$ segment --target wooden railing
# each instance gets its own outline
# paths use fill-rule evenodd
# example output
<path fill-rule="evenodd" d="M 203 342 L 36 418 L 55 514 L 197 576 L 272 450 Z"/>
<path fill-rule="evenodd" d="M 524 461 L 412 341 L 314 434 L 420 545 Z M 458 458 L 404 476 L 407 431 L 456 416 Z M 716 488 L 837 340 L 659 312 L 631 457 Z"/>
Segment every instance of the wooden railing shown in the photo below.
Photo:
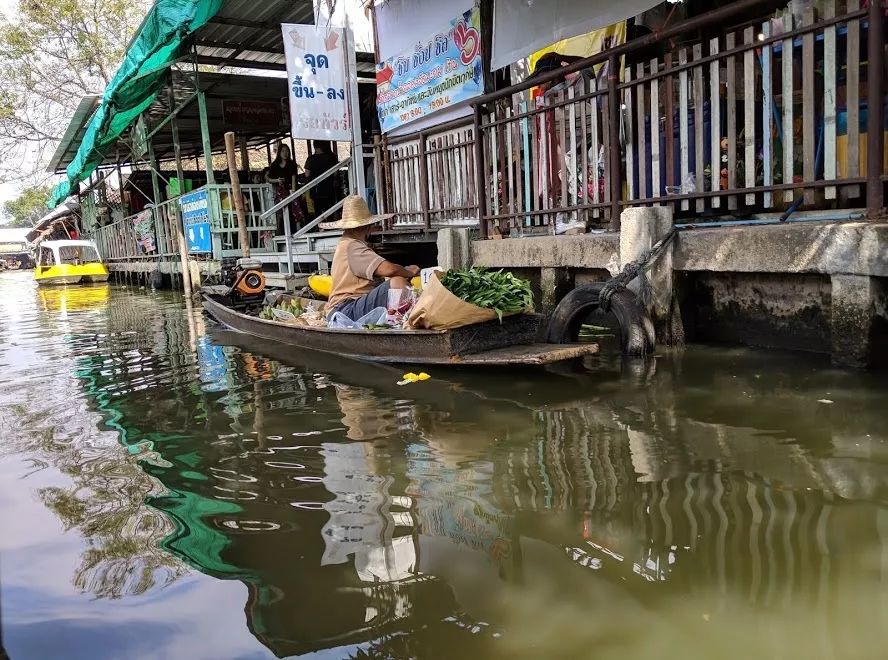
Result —
<path fill-rule="evenodd" d="M 436 127 L 431 130 L 404 137 L 388 138 L 377 147 L 378 162 L 383 163 L 386 183 L 377 192 L 381 208 L 385 212 L 397 213 L 392 226 L 399 227 L 419 226 L 427 229 L 464 224 L 477 224 L 477 196 L 474 153 L 474 130 L 469 119 Z"/>
<path fill-rule="evenodd" d="M 873 217 L 885 209 L 883 190 L 887 171 L 884 66 L 884 15 L 877 2 L 867 10 L 859 0 L 823 0 L 819 17 L 810 8 L 797 21 L 790 15 L 778 21 L 769 18 L 695 42 L 686 39 L 704 28 L 710 34 L 740 14 L 769 4 L 754 0 L 741 0 L 650 36 L 622 45 L 542 77 L 476 99 L 474 123 L 439 128 L 381 142 L 386 210 L 397 214 L 397 224 L 435 226 L 440 218 L 482 219 L 481 234 L 552 233 L 560 226 L 619 228 L 619 215 L 624 206 L 671 205 L 678 216 L 700 221 L 727 213 L 792 212 L 799 208 L 866 208 Z M 677 43 L 663 58 L 638 62 L 634 53 L 656 41 L 670 44 Z M 549 82 L 556 84 L 544 97 L 530 99 L 530 87 Z"/>

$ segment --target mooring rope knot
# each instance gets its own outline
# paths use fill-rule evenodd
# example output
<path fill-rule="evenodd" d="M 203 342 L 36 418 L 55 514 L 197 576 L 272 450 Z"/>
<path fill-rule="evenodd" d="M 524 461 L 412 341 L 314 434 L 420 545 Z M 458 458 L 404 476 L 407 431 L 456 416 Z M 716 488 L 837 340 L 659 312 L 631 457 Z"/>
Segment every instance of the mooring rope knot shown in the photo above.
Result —
<path fill-rule="evenodd" d="M 604 285 L 599 295 L 599 305 L 604 312 L 609 311 L 612 297 L 616 292 L 625 289 L 637 276 L 640 281 L 640 297 L 644 305 L 648 303 L 650 296 L 650 284 L 647 278 L 646 273 L 666 247 L 678 233 L 677 227 L 673 227 L 668 234 L 650 248 L 642 253 L 637 259 L 627 263 L 619 274 L 607 281 Z"/>

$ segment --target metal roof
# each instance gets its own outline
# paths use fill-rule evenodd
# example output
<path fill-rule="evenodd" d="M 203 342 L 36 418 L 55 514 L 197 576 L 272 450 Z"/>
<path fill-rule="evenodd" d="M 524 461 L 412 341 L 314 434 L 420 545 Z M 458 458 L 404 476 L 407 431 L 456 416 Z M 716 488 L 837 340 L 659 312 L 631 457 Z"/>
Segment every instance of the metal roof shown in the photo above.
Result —
<path fill-rule="evenodd" d="M 35 226 L 28 233 L 26 237 L 29 243 L 35 243 L 40 237 L 54 226 L 59 221 L 79 213 L 81 208 L 79 202 L 70 198 L 68 200 L 51 211 L 42 217 Z"/>
<path fill-rule="evenodd" d="M 280 23 L 314 24 L 313 0 L 225 0 L 220 10 L 207 24 L 197 31 L 194 38 L 199 63 L 221 66 L 284 69 L 283 41 Z"/>
<path fill-rule="evenodd" d="M 12 228 L 0 227 L 0 244 L 19 243 L 25 244 L 29 228 Z"/>
<path fill-rule="evenodd" d="M 70 121 L 68 126 L 57 147 L 50 161 L 46 171 L 51 173 L 59 171 L 62 162 L 67 165 L 75 155 L 83 136 L 90 118 L 102 99 L 99 95 L 87 95 L 82 98 Z"/>
<path fill-rule="evenodd" d="M 219 66 L 278 70 L 284 72 L 286 65 L 281 27 L 281 23 L 315 24 L 314 0 L 225 0 L 219 12 L 204 26 L 197 31 L 193 38 L 198 63 Z M 357 53 L 357 71 L 375 77 L 375 59 L 373 53 Z"/>
<path fill-rule="evenodd" d="M 84 246 L 95 247 L 96 245 L 94 241 L 90 240 L 51 240 L 49 241 L 43 241 L 40 245 L 54 250 L 63 247 L 72 247 Z"/>

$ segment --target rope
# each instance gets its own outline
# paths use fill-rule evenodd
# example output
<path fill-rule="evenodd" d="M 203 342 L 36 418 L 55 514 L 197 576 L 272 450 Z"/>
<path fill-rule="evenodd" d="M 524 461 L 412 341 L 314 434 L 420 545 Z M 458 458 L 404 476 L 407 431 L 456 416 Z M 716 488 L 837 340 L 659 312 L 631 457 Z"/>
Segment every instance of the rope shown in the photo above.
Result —
<path fill-rule="evenodd" d="M 646 273 L 663 251 L 677 235 L 678 229 L 673 226 L 669 233 L 650 248 L 642 253 L 637 259 L 626 264 L 618 275 L 612 278 L 605 283 L 599 295 L 599 305 L 604 312 L 610 311 L 611 299 L 616 292 L 623 290 L 635 279 L 639 277 L 640 285 L 640 298 L 646 306 L 650 297 L 650 284 L 646 277 Z"/>

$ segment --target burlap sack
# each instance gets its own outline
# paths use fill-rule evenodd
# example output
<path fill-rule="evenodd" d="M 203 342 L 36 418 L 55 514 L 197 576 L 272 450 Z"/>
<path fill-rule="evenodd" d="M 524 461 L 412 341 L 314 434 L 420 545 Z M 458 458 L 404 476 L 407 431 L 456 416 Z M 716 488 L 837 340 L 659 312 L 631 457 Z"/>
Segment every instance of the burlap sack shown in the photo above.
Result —
<path fill-rule="evenodd" d="M 493 320 L 497 318 L 496 311 L 479 307 L 464 301 L 450 292 L 440 281 L 440 273 L 435 273 L 424 287 L 421 295 L 408 317 L 406 327 L 428 329 L 451 329 Z"/>

